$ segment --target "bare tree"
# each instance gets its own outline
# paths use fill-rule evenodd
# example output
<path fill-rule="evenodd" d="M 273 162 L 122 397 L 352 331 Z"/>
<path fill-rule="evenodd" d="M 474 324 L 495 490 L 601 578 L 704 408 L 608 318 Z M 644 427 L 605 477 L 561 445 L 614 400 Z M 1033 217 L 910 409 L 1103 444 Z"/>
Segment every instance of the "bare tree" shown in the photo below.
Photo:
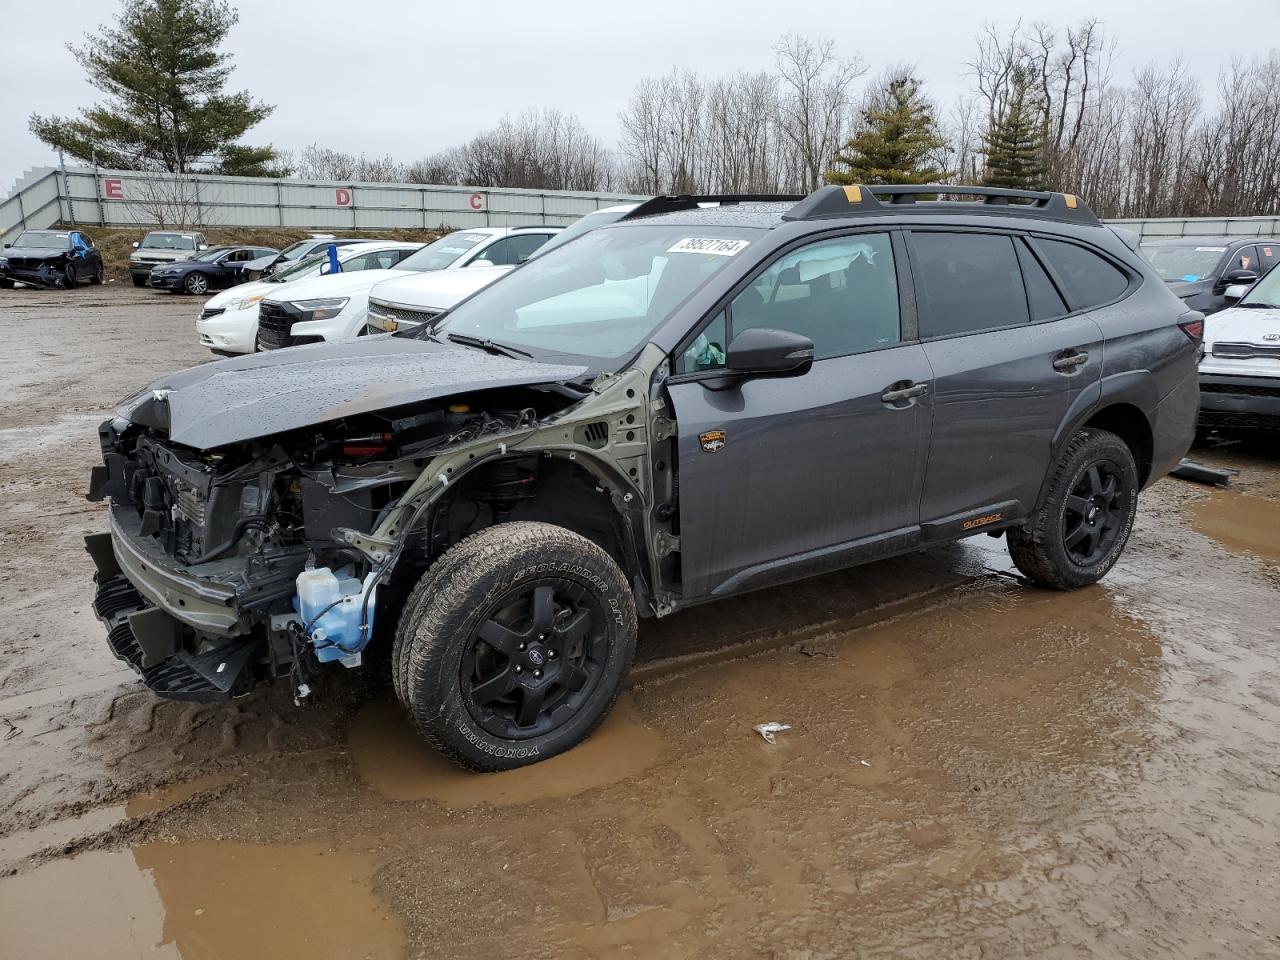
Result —
<path fill-rule="evenodd" d="M 843 59 L 836 54 L 834 41 L 827 39 L 816 41 L 789 34 L 782 38 L 774 48 L 782 93 L 779 104 L 779 124 L 783 137 L 794 153 L 794 165 L 802 176 L 799 185 L 807 191 L 819 187 L 835 153 L 846 139 L 847 125 L 851 109 L 851 85 L 867 71 L 861 58 Z"/>

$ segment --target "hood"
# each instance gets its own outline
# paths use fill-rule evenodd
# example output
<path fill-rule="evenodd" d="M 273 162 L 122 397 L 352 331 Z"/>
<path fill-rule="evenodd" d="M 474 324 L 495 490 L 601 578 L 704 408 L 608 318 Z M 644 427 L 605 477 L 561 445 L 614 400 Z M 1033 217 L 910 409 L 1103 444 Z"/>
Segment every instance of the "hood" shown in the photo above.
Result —
<path fill-rule="evenodd" d="M 1211 277 L 1196 281 L 1166 280 L 1165 282 L 1170 291 L 1182 299 L 1193 296 L 1208 290 L 1213 286 L 1214 281 Z"/>
<path fill-rule="evenodd" d="M 1255 345 L 1280 347 L 1280 309 L 1239 308 L 1235 306 L 1206 317 L 1204 339 L 1207 350 L 1216 342 L 1246 343 Z"/>
<path fill-rule="evenodd" d="M 509 273 L 514 268 L 510 266 L 488 266 L 407 274 L 381 282 L 369 292 L 371 299 L 413 309 L 445 310 L 450 309 L 463 299 Z"/>
<path fill-rule="evenodd" d="M 229 303 L 243 298 L 247 296 L 269 296 L 273 290 L 282 290 L 287 288 L 289 284 L 271 283 L 259 280 L 238 284 L 219 292 L 204 302 L 203 307 L 208 308 L 215 308 L 224 307 Z"/>
<path fill-rule="evenodd" d="M 140 248 L 131 252 L 130 259 L 136 261 L 173 262 L 190 259 L 198 253 L 204 251 L 153 248 Z"/>
<path fill-rule="evenodd" d="M 363 270 L 345 273 L 329 274 L 303 279 L 284 284 L 274 284 L 266 299 L 275 300 L 285 299 L 299 300 L 367 294 L 370 289 L 381 281 L 406 275 L 410 272 L 399 270 Z M 276 296 L 274 291 L 282 291 L 282 296 Z"/>
<path fill-rule="evenodd" d="M 200 450 L 272 435 L 349 416 L 491 388 L 542 384 L 578 378 L 588 371 L 585 367 L 547 364 L 489 354 L 477 349 L 400 337 L 373 336 L 351 342 L 308 345 L 206 363 L 163 377 L 120 403 L 116 414 L 133 422 L 167 432 L 171 440 Z"/>

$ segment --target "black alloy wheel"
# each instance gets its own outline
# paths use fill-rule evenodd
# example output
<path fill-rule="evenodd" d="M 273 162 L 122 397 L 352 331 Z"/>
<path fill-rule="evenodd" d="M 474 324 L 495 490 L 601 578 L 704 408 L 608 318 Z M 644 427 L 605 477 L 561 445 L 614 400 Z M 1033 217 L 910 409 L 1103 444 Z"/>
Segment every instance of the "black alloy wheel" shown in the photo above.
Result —
<path fill-rule="evenodd" d="M 1126 522 L 1129 511 L 1128 494 L 1118 465 L 1108 460 L 1100 460 L 1088 467 L 1064 502 L 1065 514 L 1063 528 L 1064 545 L 1071 559 L 1081 566 L 1090 567 L 1107 555 Z"/>
<path fill-rule="evenodd" d="M 475 722 L 488 732 L 503 739 L 518 740 L 549 733 L 573 716 L 592 692 L 604 670 L 609 648 L 599 601 L 579 583 L 553 578 L 523 583 L 498 600 L 474 629 L 462 661 L 462 695 Z"/>

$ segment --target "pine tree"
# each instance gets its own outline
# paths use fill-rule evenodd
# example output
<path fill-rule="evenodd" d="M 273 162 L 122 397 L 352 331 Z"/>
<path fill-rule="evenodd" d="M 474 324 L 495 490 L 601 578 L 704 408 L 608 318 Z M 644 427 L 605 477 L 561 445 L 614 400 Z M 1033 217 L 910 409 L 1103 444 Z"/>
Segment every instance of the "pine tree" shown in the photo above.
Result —
<path fill-rule="evenodd" d="M 986 170 L 983 183 L 988 186 L 1033 190 L 1043 189 L 1045 177 L 1043 161 L 1044 134 L 1041 104 L 1034 93 L 1029 72 L 1020 68 L 1013 75 L 1009 98 L 1001 114 L 994 119 L 983 139 L 986 156 Z"/>
<path fill-rule="evenodd" d="M 828 172 L 827 182 L 838 184 L 916 184 L 936 182 L 947 175 L 932 162 L 946 142 L 938 131 L 932 107 L 920 90 L 920 82 L 909 75 L 899 74 L 890 78 L 862 112 L 863 128 L 834 158 L 834 163 L 846 167 Z"/>
<path fill-rule="evenodd" d="M 125 0 L 115 27 L 104 27 L 82 47 L 68 46 L 94 86 L 108 98 L 71 118 L 30 116 L 30 129 L 40 140 L 81 160 L 123 169 L 162 169 L 174 173 L 215 172 L 255 176 L 282 174 L 271 167 L 277 158 L 273 148 L 246 146 L 235 141 L 271 113 L 274 108 L 252 98 L 248 92 L 223 92 L 232 70 L 231 55 L 218 49 L 239 16 L 225 0 Z"/>

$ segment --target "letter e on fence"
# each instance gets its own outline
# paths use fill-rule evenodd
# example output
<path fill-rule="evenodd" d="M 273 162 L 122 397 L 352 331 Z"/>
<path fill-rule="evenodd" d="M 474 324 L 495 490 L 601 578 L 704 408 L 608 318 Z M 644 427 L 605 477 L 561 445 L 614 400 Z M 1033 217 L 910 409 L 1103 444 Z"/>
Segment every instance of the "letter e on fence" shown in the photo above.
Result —
<path fill-rule="evenodd" d="M 119 178 L 103 178 L 103 195 L 105 199 L 116 200 L 124 200 L 123 180 Z"/>
<path fill-rule="evenodd" d="M 352 198 L 351 191 L 346 188 L 336 188 L 335 193 L 335 204 L 340 207 L 350 206 L 352 202 Z"/>

